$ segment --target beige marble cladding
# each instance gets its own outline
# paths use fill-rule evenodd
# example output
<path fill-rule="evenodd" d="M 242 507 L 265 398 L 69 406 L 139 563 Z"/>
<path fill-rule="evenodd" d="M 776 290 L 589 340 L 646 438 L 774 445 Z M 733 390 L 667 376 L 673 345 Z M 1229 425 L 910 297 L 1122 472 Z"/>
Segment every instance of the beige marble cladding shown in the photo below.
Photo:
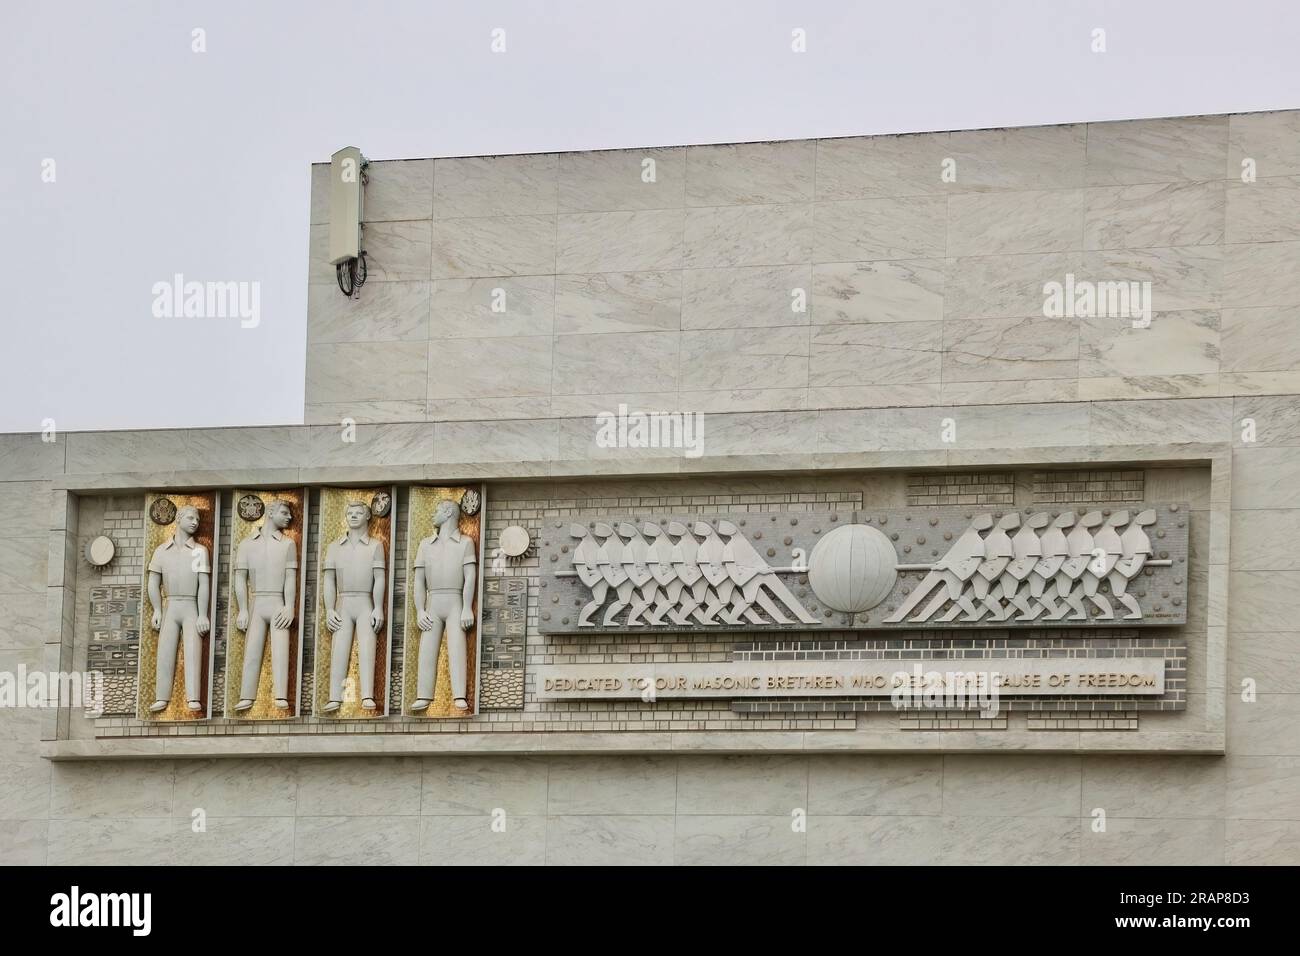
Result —
<path fill-rule="evenodd" d="M 558 161 L 558 212 L 610 211 L 642 209 L 675 208 L 685 205 L 686 150 L 681 148 L 657 148 L 596 151 L 560 154 Z"/>
<path fill-rule="evenodd" d="M 450 854 L 466 860 L 520 864 L 845 864 L 1272 864 L 1295 863 L 1300 841 L 1294 809 L 1300 790 L 1296 758 L 980 755 L 944 756 L 560 756 L 393 758 L 353 761 L 389 784 L 376 794 L 339 776 L 339 761 L 222 760 L 207 762 L 141 760 L 109 764 L 117 790 L 162 790 L 167 798 L 154 802 L 95 796 L 96 764 L 65 764 L 45 787 L 59 808 L 72 799 L 100 813 L 0 820 L 0 846 L 8 863 L 280 863 L 315 864 L 444 862 Z M 207 833 L 195 834 L 190 824 L 195 808 L 207 810 Z M 238 789 L 240 780 L 252 782 L 268 799 Z M 505 814 L 506 832 L 492 822 Z"/>
<path fill-rule="evenodd" d="M 354 301 L 344 300 L 325 261 L 324 166 L 314 166 L 306 418 L 313 423 L 344 416 L 367 421 L 505 419 L 569 414 L 575 395 L 648 395 L 701 410 L 1012 403 L 1274 394 L 1300 388 L 1300 337 L 1288 334 L 1300 304 L 1300 145 L 1300 111 L 926 134 L 372 163 L 367 240 L 371 279 Z M 697 383 L 694 332 L 710 329 L 785 329 L 808 327 L 803 366 L 777 363 L 774 377 L 715 374 Z M 608 354 L 611 334 L 650 335 L 655 382 L 614 386 L 623 369 L 616 363 L 584 384 L 554 373 L 563 354 Z M 1045 311 L 1045 283 L 1134 283 L 1151 327 L 1131 327 L 1132 315 L 1113 306 L 1059 320 Z M 483 375 L 430 381 L 436 370 L 405 345 L 452 338 L 483 340 L 474 364 L 524 372 L 525 388 L 484 386 Z M 937 350 L 918 332 L 923 361 L 900 366 L 894 344 L 875 350 L 874 339 L 891 335 L 855 327 L 927 322 L 942 330 Z M 395 372 L 379 385 L 353 373 L 356 362 L 390 366 Z M 839 335 L 854 347 L 847 353 L 817 347 Z M 1015 383 L 992 393 L 981 382 Z"/>
<path fill-rule="evenodd" d="M 440 220 L 459 218 L 557 213 L 558 158 L 556 154 L 478 157 L 433 160 L 433 201 L 432 218 Z"/>
<path fill-rule="evenodd" d="M 800 202 L 812 199 L 815 176 L 816 140 L 692 147 L 687 149 L 686 204 L 690 206 L 721 206 L 743 204 Z"/>
<path fill-rule="evenodd" d="M 656 506 L 710 507 L 727 496 L 842 493 L 847 472 L 868 500 L 906 507 L 905 476 L 922 471 L 1143 469 L 1149 500 L 1188 500 L 1194 512 L 1187 711 L 1141 714 L 1138 731 L 1034 730 L 1013 714 L 1006 730 L 901 730 L 898 720 L 702 710 L 643 721 L 632 705 L 526 726 L 516 713 L 494 714 L 492 732 L 141 736 L 103 737 L 63 709 L 0 709 L 0 861 L 7 863 L 443 863 L 450 856 L 490 862 L 1300 864 L 1300 668 L 1294 663 L 1300 593 L 1292 531 L 1300 531 L 1300 187 L 1300 111 L 1038 128 L 373 164 L 367 202 L 373 270 L 358 300 L 344 300 L 322 255 L 327 228 L 323 165 L 312 168 L 306 427 L 0 436 L 0 671 L 76 663 L 72 642 L 87 613 L 77 596 L 91 571 L 77 553 L 92 529 L 77 526 L 78 496 L 172 486 L 488 479 L 496 502 L 620 500 L 632 476 Z M 705 457 L 619 455 L 595 446 L 590 416 L 630 399 L 648 410 L 680 405 L 706 413 Z M 1151 282 L 1152 328 L 1124 328 L 1123 316 L 1046 317 L 1042 285 L 1072 273 L 1077 280 Z M 457 354 L 464 383 L 433 381 L 433 342 L 487 343 Z M 731 645 L 717 641 L 646 648 L 647 653 L 725 658 Z M 592 649 L 529 641 L 529 651 L 578 658 Z M 360 422 L 355 445 L 341 442 L 341 420 Z M 202 839 L 189 826 L 196 808 L 209 813 Z M 496 807 L 511 821 L 504 835 L 491 827 Z M 501 355 L 501 388 L 485 374 Z M 524 519 L 494 512 L 487 527 Z"/>
<path fill-rule="evenodd" d="M 1115 122 L 1089 125 L 1086 146 L 1086 180 L 1089 185 L 1103 185 L 1215 180 L 1221 178 L 1228 152 L 1229 116 L 1209 116 L 1201 117 Z"/>

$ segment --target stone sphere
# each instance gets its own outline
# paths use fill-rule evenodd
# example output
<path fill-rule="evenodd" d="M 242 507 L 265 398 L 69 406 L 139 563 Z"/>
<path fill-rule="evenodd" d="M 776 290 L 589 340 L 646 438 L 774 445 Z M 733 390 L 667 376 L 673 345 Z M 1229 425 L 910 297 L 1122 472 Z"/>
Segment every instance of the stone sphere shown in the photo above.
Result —
<path fill-rule="evenodd" d="M 837 611 L 855 613 L 868 610 L 881 603 L 893 590 L 897 577 L 896 565 L 898 558 L 894 547 L 886 535 L 876 528 L 867 525 L 853 524 L 834 529 L 816 544 L 809 558 L 808 580 L 817 598 L 828 607 Z"/>

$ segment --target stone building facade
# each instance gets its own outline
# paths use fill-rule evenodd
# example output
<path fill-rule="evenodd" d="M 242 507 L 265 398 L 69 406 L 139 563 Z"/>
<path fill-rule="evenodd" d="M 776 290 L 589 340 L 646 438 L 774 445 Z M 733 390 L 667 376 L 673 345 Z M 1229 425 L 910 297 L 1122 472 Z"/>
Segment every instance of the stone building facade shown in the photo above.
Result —
<path fill-rule="evenodd" d="M 107 676 L 105 713 L 26 705 L 0 709 L 0 863 L 1300 863 L 1300 320 L 1300 111 L 888 137 L 370 163 L 365 198 L 369 278 L 356 298 L 344 298 L 326 261 L 328 165 L 313 166 L 305 423 L 301 426 L 0 436 L 0 673 L 100 670 Z M 483 485 L 485 553 L 495 554 L 504 527 L 525 527 L 533 547 L 487 566 L 488 595 L 525 626 L 484 630 L 480 712 L 470 719 L 326 721 L 144 723 L 132 711 L 149 491 L 216 489 L 228 525 L 235 489 L 343 485 L 394 484 L 398 601 L 412 547 L 404 532 L 411 485 Z M 606 516 L 819 514 L 929 516 L 946 511 L 1122 510 L 1144 502 L 1178 502 L 1186 522 L 1185 623 L 1176 626 L 965 630 L 540 634 L 539 617 L 550 609 L 541 543 L 556 525 Z M 1017 701 L 990 718 L 968 710 L 900 711 L 878 702 L 811 699 L 555 701 L 538 692 L 538 669 L 555 665 L 905 659 L 919 655 L 966 660 L 1018 656 L 1158 659 L 1166 681 L 1160 696 Z M 695 447 L 608 447 L 595 422 L 621 409 L 699 414 Z M 1051 310 L 1050 284 L 1125 284 L 1126 308 Z M 219 534 L 217 636 L 225 632 L 229 528 Z M 314 629 L 317 527 L 307 527 L 307 634 Z M 117 545 L 107 568 L 89 565 L 82 549 L 101 534 Z"/>

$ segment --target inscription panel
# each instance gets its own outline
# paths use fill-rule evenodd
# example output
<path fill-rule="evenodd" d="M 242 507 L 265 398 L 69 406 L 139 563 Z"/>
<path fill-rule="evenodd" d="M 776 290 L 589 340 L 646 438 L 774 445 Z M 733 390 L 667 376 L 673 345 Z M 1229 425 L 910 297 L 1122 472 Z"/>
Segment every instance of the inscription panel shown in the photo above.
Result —
<path fill-rule="evenodd" d="M 648 702 L 680 699 L 765 697 L 888 697 L 904 689 L 914 693 L 996 693 L 1007 696 L 1095 695 L 1100 696 L 1158 696 L 1164 693 L 1164 660 L 1159 658 L 1132 658 L 1121 661 L 1109 660 L 1008 658 L 968 663 L 946 659 L 922 659 L 911 661 L 759 661 L 720 663 L 560 664 L 537 667 L 538 700 L 547 701 L 600 700 L 642 700 Z"/>

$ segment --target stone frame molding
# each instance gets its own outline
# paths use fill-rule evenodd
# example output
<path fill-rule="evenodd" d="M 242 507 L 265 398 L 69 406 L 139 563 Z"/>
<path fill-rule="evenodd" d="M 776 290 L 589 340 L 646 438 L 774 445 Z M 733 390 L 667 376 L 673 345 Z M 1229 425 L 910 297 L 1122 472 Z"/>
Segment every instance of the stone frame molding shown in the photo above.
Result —
<path fill-rule="evenodd" d="M 1204 723 L 1173 731 L 1140 730 L 1117 733 L 1067 731 L 937 732 L 922 734 L 891 731 L 597 732 L 502 732 L 489 734 L 275 735 L 208 737 L 179 736 L 84 739 L 71 738 L 67 708 L 51 709 L 43 726 L 41 753 L 52 760 L 158 756 L 189 757 L 303 755 L 408 755 L 446 753 L 565 753 L 762 752 L 955 753 L 1011 751 L 1059 753 L 1136 752 L 1224 753 L 1226 734 L 1228 551 L 1232 450 L 1229 443 L 1173 443 L 1132 445 L 1083 445 L 998 449 L 920 450 L 903 448 L 862 452 L 826 452 L 809 456 L 751 455 L 690 461 L 690 475 L 828 475 L 885 468 L 917 472 L 939 467 L 986 468 L 1066 467 L 1083 463 L 1096 467 L 1209 466 L 1210 477 L 1204 685 L 1188 691 L 1206 695 Z M 554 477 L 652 477 L 663 472 L 653 461 L 637 472 L 618 462 L 524 461 L 426 466 L 306 467 L 292 470 L 293 480 L 303 483 L 427 483 L 436 467 L 439 483 L 477 483 L 539 476 L 539 467 Z M 56 478 L 51 539 L 51 567 L 63 567 L 68 549 L 76 550 L 76 504 L 79 493 L 127 492 L 159 483 L 110 472 L 99 476 L 67 475 Z M 52 581 L 47 600 L 47 660 L 71 662 L 74 633 L 71 588 Z M 286 481 L 285 470 L 237 469 L 221 474 L 222 486 L 256 486 L 256 482 Z M 214 487 L 212 471 L 180 472 L 172 474 L 167 486 L 176 489 Z"/>

